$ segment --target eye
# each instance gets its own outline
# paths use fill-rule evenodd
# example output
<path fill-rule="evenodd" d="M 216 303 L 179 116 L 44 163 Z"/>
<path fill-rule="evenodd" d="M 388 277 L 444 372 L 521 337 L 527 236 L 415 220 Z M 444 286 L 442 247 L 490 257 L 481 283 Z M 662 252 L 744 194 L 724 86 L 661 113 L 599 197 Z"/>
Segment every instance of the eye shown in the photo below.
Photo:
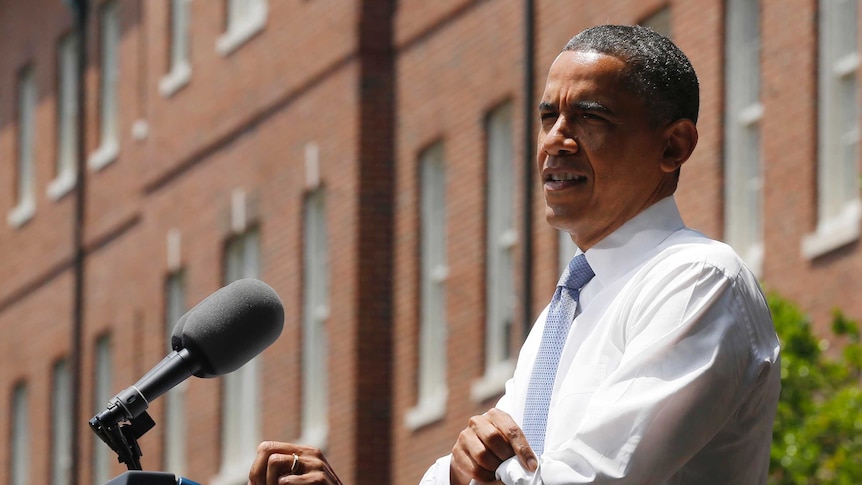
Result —
<path fill-rule="evenodd" d="M 583 112 L 580 116 L 582 119 L 590 121 L 605 121 L 605 118 L 596 114 L 592 112 Z"/>
<path fill-rule="evenodd" d="M 547 129 L 554 125 L 559 116 L 559 114 L 555 112 L 541 112 L 540 115 L 541 125 L 546 129 Z"/>
<path fill-rule="evenodd" d="M 540 113 L 540 119 L 543 120 L 552 119 L 556 119 L 558 115 L 556 114 L 558 113 L 550 112 L 544 112 Z"/>

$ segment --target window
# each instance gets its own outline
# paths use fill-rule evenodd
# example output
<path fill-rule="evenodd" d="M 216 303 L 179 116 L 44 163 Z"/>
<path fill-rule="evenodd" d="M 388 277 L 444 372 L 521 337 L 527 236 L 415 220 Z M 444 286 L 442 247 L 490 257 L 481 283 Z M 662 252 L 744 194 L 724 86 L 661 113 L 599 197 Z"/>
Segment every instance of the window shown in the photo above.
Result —
<path fill-rule="evenodd" d="M 246 483 L 249 464 L 254 457 L 260 434 L 259 358 L 253 358 L 238 370 L 223 377 L 222 436 L 222 466 L 217 483 Z M 259 274 L 259 232 L 253 229 L 236 236 L 227 243 L 225 255 L 225 284 L 244 278 L 256 278 Z"/>
<path fill-rule="evenodd" d="M 29 466 L 31 453 L 29 439 L 30 434 L 27 387 L 22 383 L 15 386 L 12 398 L 11 448 L 10 467 L 10 485 L 29 485 Z"/>
<path fill-rule="evenodd" d="M 420 311 L 417 378 L 418 382 L 417 405 L 406 414 L 406 425 L 413 429 L 442 418 L 445 414 L 447 393 L 446 372 L 446 347 L 447 333 L 446 310 L 446 282 L 447 276 L 446 175 L 443 144 L 437 143 L 424 151 L 419 157 L 420 179 Z"/>
<path fill-rule="evenodd" d="M 186 459 L 185 447 L 186 443 L 185 414 L 186 391 L 188 386 L 186 381 L 176 386 L 165 395 L 164 446 L 164 469 L 178 475 L 182 475 L 185 470 L 184 466 Z M 182 271 L 178 270 L 168 276 L 165 286 L 165 295 L 166 301 L 165 310 L 166 332 L 168 343 L 172 333 L 174 325 L 186 311 L 184 278 Z M 167 351 L 171 350 L 169 342 Z"/>
<path fill-rule="evenodd" d="M 18 91 L 18 115 L 17 180 L 16 191 L 17 205 L 10 212 L 8 216 L 9 224 L 18 228 L 32 218 L 35 212 L 35 201 L 34 188 L 35 184 L 34 149 L 35 120 L 37 100 L 37 91 L 33 68 L 28 66 L 22 70 L 19 76 Z"/>
<path fill-rule="evenodd" d="M 858 162 L 859 154 L 859 140 L 857 71 L 859 63 L 859 55 L 857 45 L 857 4 L 855 0 L 820 0 L 819 52 L 818 175 L 818 220 L 815 232 L 803 238 L 802 251 L 806 257 L 815 257 L 859 238 L 859 221 L 862 211 L 860 207 Z"/>
<path fill-rule="evenodd" d="M 55 363 L 52 373 L 51 434 L 51 485 L 66 485 L 71 483 L 71 458 L 69 450 L 71 443 L 72 416 L 71 414 L 72 400 L 71 377 L 68 363 L 66 359 L 61 359 Z"/>
<path fill-rule="evenodd" d="M 48 195 L 53 199 L 58 199 L 70 191 L 76 183 L 76 161 L 78 154 L 78 98 L 77 94 L 78 86 L 78 39 L 76 35 L 70 34 L 62 38 L 59 45 L 59 57 L 58 74 L 59 78 L 57 102 L 57 147 L 55 177 L 48 187 Z"/>
<path fill-rule="evenodd" d="M 102 336 L 96 342 L 94 367 L 95 371 L 94 394 L 94 415 L 104 409 L 109 400 L 113 397 L 112 390 L 112 356 L 110 336 Z M 111 464 L 117 460 L 111 449 L 100 439 L 91 433 L 91 438 L 93 446 L 93 454 L 92 473 L 93 483 L 102 484 L 110 479 Z"/>
<path fill-rule="evenodd" d="M 160 93 L 164 96 L 170 96 L 188 83 L 191 73 L 191 65 L 189 59 L 189 38 L 190 0 L 170 0 L 170 49 L 169 54 L 170 62 L 169 71 L 161 80 L 159 84 Z"/>
<path fill-rule="evenodd" d="M 113 0 L 104 4 L 100 12 L 100 30 L 101 50 L 99 107 L 100 111 L 99 132 L 100 144 L 96 151 L 91 154 L 89 161 L 90 166 L 98 171 L 116 159 L 119 150 L 118 123 L 118 53 L 120 41 L 120 20 L 118 4 L 118 0 Z"/>
<path fill-rule="evenodd" d="M 485 376 L 474 385 L 472 392 L 474 400 L 480 401 L 502 392 L 505 381 L 513 375 L 514 361 L 511 351 L 511 337 L 514 320 L 514 272 L 513 251 L 518 239 L 514 224 L 515 206 L 513 196 L 516 191 L 514 180 L 515 167 L 512 143 L 512 103 L 507 103 L 489 113 L 486 120 L 487 152 L 487 207 L 486 212 L 487 230 L 486 257 L 486 317 Z"/>
<path fill-rule="evenodd" d="M 257 33 L 263 30 L 266 23 L 268 9 L 267 0 L 227 0 L 227 8 L 226 31 L 217 41 L 216 49 L 223 56 L 231 53 Z"/>
<path fill-rule="evenodd" d="M 763 189 L 760 138 L 760 120 L 763 114 L 763 106 L 760 102 L 760 45 L 759 2 L 755 0 L 728 0 L 726 24 L 726 49 L 725 160 L 725 240 L 735 248 L 756 274 L 761 272 L 763 253 L 763 229 L 762 224 Z"/>
<path fill-rule="evenodd" d="M 328 339 L 326 323 L 329 317 L 329 273 L 325 199 L 323 189 L 319 188 L 308 193 L 304 205 L 303 252 L 303 272 L 304 292 L 303 297 L 302 374 L 301 437 L 299 441 L 325 449 L 328 431 Z"/>

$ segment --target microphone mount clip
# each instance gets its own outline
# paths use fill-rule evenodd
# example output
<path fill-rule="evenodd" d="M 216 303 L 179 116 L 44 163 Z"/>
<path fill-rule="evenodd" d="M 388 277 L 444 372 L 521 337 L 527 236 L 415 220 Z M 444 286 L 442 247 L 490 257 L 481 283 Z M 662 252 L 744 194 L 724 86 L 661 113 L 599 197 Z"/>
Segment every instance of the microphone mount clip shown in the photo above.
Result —
<path fill-rule="evenodd" d="M 142 470 L 140 459 L 142 452 L 137 440 L 156 425 L 154 421 L 145 410 L 136 417 L 130 418 L 121 422 L 110 424 L 103 423 L 98 414 L 88 422 L 91 428 L 99 438 L 109 446 L 118 456 L 118 461 L 125 464 L 128 470 Z"/>

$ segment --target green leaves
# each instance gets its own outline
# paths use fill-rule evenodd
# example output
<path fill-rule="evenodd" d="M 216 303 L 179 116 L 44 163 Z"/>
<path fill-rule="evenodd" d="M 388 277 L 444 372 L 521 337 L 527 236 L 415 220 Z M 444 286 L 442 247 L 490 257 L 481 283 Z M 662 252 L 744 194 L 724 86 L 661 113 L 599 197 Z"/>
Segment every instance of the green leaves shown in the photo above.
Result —
<path fill-rule="evenodd" d="M 827 339 L 820 339 L 813 333 L 810 320 L 793 304 L 773 294 L 768 299 L 777 332 L 782 343 L 782 389 L 773 432 L 769 483 L 775 485 L 821 484 L 852 485 L 862 483 L 862 389 L 859 384 L 862 373 L 862 348 L 858 323 L 849 319 L 838 311 L 834 311 L 831 327 L 836 346 L 842 350 L 829 352 L 832 342 Z"/>

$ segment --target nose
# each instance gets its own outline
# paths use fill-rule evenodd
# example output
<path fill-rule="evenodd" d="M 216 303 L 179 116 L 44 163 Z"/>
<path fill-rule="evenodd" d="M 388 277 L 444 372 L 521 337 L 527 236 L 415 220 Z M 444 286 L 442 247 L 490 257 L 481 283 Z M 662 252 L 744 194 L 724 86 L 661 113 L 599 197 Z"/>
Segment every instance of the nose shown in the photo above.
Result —
<path fill-rule="evenodd" d="M 579 148 L 578 141 L 576 137 L 573 133 L 564 116 L 560 116 L 556 121 L 549 131 L 543 134 L 541 142 L 541 147 L 544 152 L 551 156 L 560 156 L 571 155 L 577 152 Z"/>

